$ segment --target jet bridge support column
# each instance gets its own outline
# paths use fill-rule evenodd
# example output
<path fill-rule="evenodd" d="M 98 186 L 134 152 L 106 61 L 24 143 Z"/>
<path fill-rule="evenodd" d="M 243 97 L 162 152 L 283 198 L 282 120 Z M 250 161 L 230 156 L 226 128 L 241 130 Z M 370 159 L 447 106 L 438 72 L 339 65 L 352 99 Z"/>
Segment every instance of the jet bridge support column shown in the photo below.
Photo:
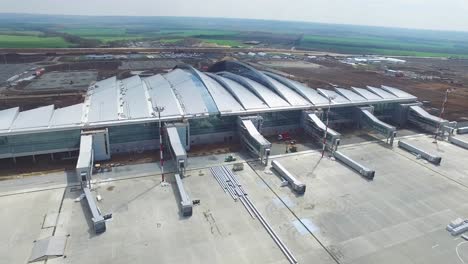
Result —
<path fill-rule="evenodd" d="M 326 126 L 322 121 L 320 117 L 321 117 L 323 113 L 322 111 L 303 111 L 302 124 L 305 132 L 312 137 L 320 142 L 322 142 L 325 131 L 327 131 L 326 138 L 326 147 L 332 152 L 336 151 L 340 143 L 341 134 L 340 134 L 329 127 L 327 129 Z"/>
<path fill-rule="evenodd" d="M 248 149 L 250 152 L 259 157 L 262 164 L 267 165 L 270 153 L 271 147 L 271 143 L 263 137 L 260 133 L 262 126 L 263 122 L 263 118 L 259 116 L 252 116 L 248 117 L 239 117 L 238 122 L 240 137 L 242 143 L 244 147 Z"/>
<path fill-rule="evenodd" d="M 358 107 L 358 123 L 360 127 L 366 127 L 376 131 L 385 136 L 386 136 L 386 143 L 393 147 L 394 139 L 396 135 L 396 128 L 383 122 L 373 115 L 374 109 L 373 107 Z"/>

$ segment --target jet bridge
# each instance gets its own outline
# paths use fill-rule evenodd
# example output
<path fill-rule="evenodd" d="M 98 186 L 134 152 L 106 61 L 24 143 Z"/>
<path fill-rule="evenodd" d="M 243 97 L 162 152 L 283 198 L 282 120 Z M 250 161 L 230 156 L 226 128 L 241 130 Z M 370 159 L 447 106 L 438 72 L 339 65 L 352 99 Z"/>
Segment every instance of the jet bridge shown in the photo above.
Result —
<path fill-rule="evenodd" d="M 252 117 L 239 117 L 238 122 L 240 137 L 242 144 L 251 152 L 255 155 L 259 157 L 260 161 L 265 165 L 269 164 L 268 163 L 268 159 L 270 154 L 271 147 L 271 143 L 262 136 L 259 131 L 261 131 L 263 121 L 262 117 L 258 116 L 254 116 Z"/>
<path fill-rule="evenodd" d="M 468 127 L 459 127 L 457 130 L 457 134 L 467 134 L 468 132 Z"/>
<path fill-rule="evenodd" d="M 403 149 L 415 154 L 419 156 L 436 165 L 440 164 L 442 159 L 440 156 L 433 154 L 430 153 L 409 143 L 400 140 L 399 142 L 398 140 L 398 146 Z"/>
<path fill-rule="evenodd" d="M 271 163 L 273 168 L 278 172 L 283 179 L 284 179 L 290 184 L 292 189 L 299 194 L 304 194 L 306 189 L 306 185 L 298 180 L 285 168 L 276 160 L 273 160 Z"/>
<path fill-rule="evenodd" d="M 81 135 L 80 142 L 79 156 L 76 167 L 76 174 L 78 178 L 78 182 L 80 182 L 82 187 L 90 185 L 91 178 L 92 174 L 92 170 L 94 162 L 93 139 L 93 135 Z"/>
<path fill-rule="evenodd" d="M 88 187 L 84 187 L 83 190 L 85 197 L 92 215 L 92 219 L 91 219 L 93 223 L 95 233 L 98 234 L 102 233 L 106 231 L 106 224 L 105 220 L 111 217 L 107 216 L 103 216 L 100 211 L 95 201 L 95 198 Z"/>
<path fill-rule="evenodd" d="M 437 132 L 443 136 L 447 131 L 450 135 L 452 133 L 454 128 L 458 124 L 455 122 L 449 122 L 449 121 L 436 116 L 432 115 L 423 109 L 421 103 L 413 103 L 411 104 L 400 104 L 395 113 L 394 117 L 399 124 L 403 125 L 407 122 L 409 122 L 428 132 L 433 133 Z"/>
<path fill-rule="evenodd" d="M 455 137 L 451 134 L 449 134 L 448 139 L 449 142 L 455 145 L 465 149 L 468 149 L 468 142 L 456 137 Z"/>
<path fill-rule="evenodd" d="M 166 144 L 176 165 L 177 171 L 178 172 L 174 175 L 178 193 L 180 197 L 181 201 L 180 200 L 181 205 L 180 209 L 183 216 L 191 216 L 193 203 L 189 196 L 185 190 L 182 180 L 185 174 L 187 162 L 187 155 L 186 150 L 182 142 L 177 126 L 173 124 L 166 124 L 166 134 L 167 132 Z"/>
<path fill-rule="evenodd" d="M 175 178 L 177 187 L 178 193 L 180 197 L 181 201 L 180 200 L 181 206 L 181 212 L 183 216 L 190 216 L 192 215 L 192 211 L 193 203 L 186 191 L 183 185 L 182 180 L 179 174 L 175 174 Z"/>
<path fill-rule="evenodd" d="M 351 168 L 357 172 L 364 177 L 370 180 L 373 180 L 375 173 L 375 171 L 370 169 L 359 163 L 342 153 L 336 150 L 333 154 L 335 158 Z"/>
<path fill-rule="evenodd" d="M 173 160 L 174 160 L 177 169 L 177 173 L 183 177 L 184 176 L 187 164 L 187 154 L 184 146 L 180 138 L 178 130 L 176 126 L 166 124 L 166 131 L 167 135 L 166 140 L 166 144 Z"/>
<path fill-rule="evenodd" d="M 386 143 L 392 146 L 393 144 L 394 139 L 396 135 L 396 128 L 383 122 L 373 115 L 373 107 L 360 107 L 358 108 L 359 118 L 359 125 L 362 127 L 366 127 L 376 131 L 385 136 L 386 136 Z"/>
<path fill-rule="evenodd" d="M 329 150 L 333 151 L 337 150 L 340 143 L 340 136 L 342 135 L 330 128 L 327 129 L 325 124 L 322 121 L 320 117 L 323 113 L 318 111 L 312 112 L 308 111 L 304 111 L 302 120 L 304 129 L 307 134 L 313 137 L 319 141 L 322 141 L 326 130 L 326 146 Z"/>
<path fill-rule="evenodd" d="M 91 186 L 91 182 L 92 170 L 94 162 L 93 134 L 84 134 L 81 136 L 79 156 L 76 168 L 76 172 L 83 191 L 82 197 L 86 199 L 89 208 L 92 215 L 91 219 L 93 223 L 94 230 L 96 234 L 102 233 L 106 231 L 106 225 L 105 220 L 110 218 L 113 216 L 111 214 L 103 216 L 100 211 L 90 190 Z"/>

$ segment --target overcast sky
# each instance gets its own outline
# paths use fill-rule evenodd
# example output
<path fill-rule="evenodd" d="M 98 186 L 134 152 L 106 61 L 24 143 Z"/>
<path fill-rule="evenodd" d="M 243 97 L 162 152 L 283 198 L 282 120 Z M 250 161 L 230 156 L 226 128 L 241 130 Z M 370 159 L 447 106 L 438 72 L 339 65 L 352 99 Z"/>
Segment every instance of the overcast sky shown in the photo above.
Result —
<path fill-rule="evenodd" d="M 142 16 L 184 16 L 244 18 L 287 20 L 316 22 L 367 25 L 412 28 L 449 30 L 468 31 L 468 0 L 0 0 L 0 12 L 29 13 L 85 15 L 119 15 Z"/>

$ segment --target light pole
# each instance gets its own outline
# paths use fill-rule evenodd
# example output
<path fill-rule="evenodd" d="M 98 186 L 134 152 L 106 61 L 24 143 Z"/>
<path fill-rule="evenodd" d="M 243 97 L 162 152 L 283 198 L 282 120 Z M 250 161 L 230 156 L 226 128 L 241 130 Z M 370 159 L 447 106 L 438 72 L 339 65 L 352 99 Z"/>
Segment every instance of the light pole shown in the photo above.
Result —
<path fill-rule="evenodd" d="M 326 115 L 326 124 L 323 139 L 323 144 L 322 153 L 321 157 L 323 158 L 325 153 L 326 147 L 326 140 L 328 131 L 329 121 L 329 114 L 331 106 L 332 100 L 335 99 L 335 96 L 333 96 L 327 95 L 328 103 L 328 107 Z"/>
<path fill-rule="evenodd" d="M 162 179 L 160 180 L 163 182 L 165 182 L 164 171 L 164 167 L 163 148 L 162 133 L 161 116 L 161 112 L 163 112 L 165 108 L 163 107 L 155 106 L 157 107 L 153 107 L 153 110 L 158 113 L 159 132 L 160 153 L 160 163 Z"/>
<path fill-rule="evenodd" d="M 434 142 L 432 143 L 437 143 L 437 137 L 440 131 L 440 129 L 442 124 L 441 122 L 443 114 L 445 110 L 446 104 L 448 100 L 448 96 L 450 92 L 450 89 L 447 89 L 445 93 L 445 95 L 444 99 L 442 103 L 441 110 L 439 116 L 439 122 L 434 138 Z"/>

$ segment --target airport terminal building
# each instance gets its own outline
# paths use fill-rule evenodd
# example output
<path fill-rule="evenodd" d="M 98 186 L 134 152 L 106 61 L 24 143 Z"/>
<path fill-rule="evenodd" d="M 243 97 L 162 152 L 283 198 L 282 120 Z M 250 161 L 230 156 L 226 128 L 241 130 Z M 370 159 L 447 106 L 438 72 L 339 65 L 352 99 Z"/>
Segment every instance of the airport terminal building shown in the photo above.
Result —
<path fill-rule="evenodd" d="M 235 61 L 219 61 L 206 72 L 201 72 L 188 65 L 177 66 L 171 72 L 144 78 L 136 76 L 121 80 L 114 77 L 90 85 L 83 103 L 58 109 L 51 105 L 21 112 L 18 107 L 0 111 L 0 159 L 75 151 L 79 150 L 82 135 L 93 135 L 94 160 L 108 160 L 114 153 L 139 152 L 159 148 L 159 120 L 163 125 L 166 132 L 169 127 L 176 131 L 179 137 L 176 141 L 187 151 L 192 145 L 237 141 L 242 140 L 249 149 L 260 157 L 267 155 L 268 143 L 261 135 L 272 135 L 287 131 L 291 133 L 302 131 L 319 137 L 323 127 L 324 113 L 329 109 L 330 127 L 369 125 L 393 140 L 395 128 L 382 122 L 391 120 L 393 124 L 404 125 L 407 120 L 433 131 L 439 124 L 449 125 L 448 121 L 430 115 L 422 109 L 414 96 L 396 88 L 384 86 L 380 87 L 315 89 L 273 72 L 258 70 L 249 65 Z M 327 136 L 331 148 L 336 148 L 339 143 L 331 130 Z M 167 138 L 170 133 L 163 133 L 163 137 Z M 171 144 L 174 140 L 164 139 Z"/>

